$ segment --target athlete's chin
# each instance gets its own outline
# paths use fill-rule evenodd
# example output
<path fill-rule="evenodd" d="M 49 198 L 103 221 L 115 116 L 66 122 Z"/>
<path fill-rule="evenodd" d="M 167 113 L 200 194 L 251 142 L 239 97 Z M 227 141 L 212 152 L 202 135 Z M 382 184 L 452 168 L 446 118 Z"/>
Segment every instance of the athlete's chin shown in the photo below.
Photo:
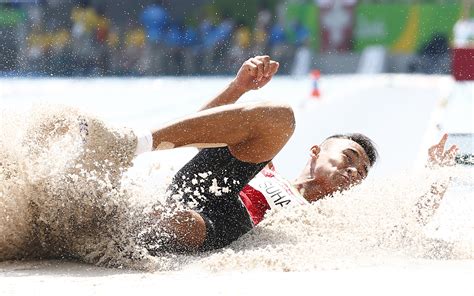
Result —
<path fill-rule="evenodd" d="M 347 190 L 351 187 L 351 184 L 345 180 L 339 180 L 339 181 L 332 183 L 332 184 L 329 189 L 330 193 L 341 192 Z"/>
<path fill-rule="evenodd" d="M 322 177 L 315 179 L 315 183 L 318 184 L 319 191 L 325 195 L 331 195 L 336 192 L 343 191 L 350 187 L 350 180 L 344 176 L 336 172 L 327 172 L 326 174 L 322 174 Z"/>

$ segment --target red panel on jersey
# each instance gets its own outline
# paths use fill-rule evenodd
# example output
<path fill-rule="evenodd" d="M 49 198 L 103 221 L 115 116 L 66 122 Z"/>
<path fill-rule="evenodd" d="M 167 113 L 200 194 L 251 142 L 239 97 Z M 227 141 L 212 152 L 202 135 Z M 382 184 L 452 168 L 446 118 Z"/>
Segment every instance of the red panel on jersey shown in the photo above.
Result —
<path fill-rule="evenodd" d="M 247 184 L 239 194 L 241 199 L 245 206 L 254 224 L 256 225 L 262 221 L 264 217 L 266 211 L 270 209 L 270 207 L 267 202 L 264 196 L 260 192 L 256 190 L 252 187 Z"/>

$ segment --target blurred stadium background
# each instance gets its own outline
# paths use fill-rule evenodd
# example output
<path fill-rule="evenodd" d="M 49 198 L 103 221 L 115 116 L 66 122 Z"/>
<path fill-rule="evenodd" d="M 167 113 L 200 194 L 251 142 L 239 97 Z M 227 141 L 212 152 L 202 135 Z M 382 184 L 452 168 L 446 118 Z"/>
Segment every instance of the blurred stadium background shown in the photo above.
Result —
<path fill-rule="evenodd" d="M 463 20 L 470 25 L 471 35 L 465 38 L 472 44 L 472 31 L 474 11 L 472 0 L 406 0 L 402 1 L 374 0 L 228 0 L 139 0 L 135 1 L 115 0 L 40 0 L 36 1 L 20 0 L 12 1 L 0 0 L 0 76 L 139 76 L 176 75 L 218 75 L 233 74 L 243 61 L 253 55 L 269 54 L 281 63 L 281 74 L 306 74 L 315 67 L 323 73 L 411 73 L 448 74 L 452 71 L 456 24 Z M 472 67 L 474 56 L 472 52 L 463 58 Z"/>

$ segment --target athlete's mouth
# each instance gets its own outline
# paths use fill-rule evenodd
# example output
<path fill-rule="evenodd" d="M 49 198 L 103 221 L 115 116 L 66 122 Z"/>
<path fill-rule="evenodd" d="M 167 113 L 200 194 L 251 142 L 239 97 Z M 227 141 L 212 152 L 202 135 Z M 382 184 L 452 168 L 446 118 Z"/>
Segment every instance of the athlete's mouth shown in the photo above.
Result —
<path fill-rule="evenodd" d="M 351 184 L 351 180 L 350 177 L 347 176 L 341 173 L 338 174 L 344 179 L 346 184 L 349 185 Z"/>

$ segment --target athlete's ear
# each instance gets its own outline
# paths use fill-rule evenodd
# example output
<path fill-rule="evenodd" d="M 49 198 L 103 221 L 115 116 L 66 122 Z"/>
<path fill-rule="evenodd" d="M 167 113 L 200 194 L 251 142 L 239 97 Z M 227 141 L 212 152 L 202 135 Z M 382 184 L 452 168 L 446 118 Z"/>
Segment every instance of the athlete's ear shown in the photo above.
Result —
<path fill-rule="evenodd" d="M 310 156 L 313 158 L 317 158 L 319 154 L 321 149 L 320 148 L 318 145 L 315 145 L 311 147 L 310 152 Z"/>

